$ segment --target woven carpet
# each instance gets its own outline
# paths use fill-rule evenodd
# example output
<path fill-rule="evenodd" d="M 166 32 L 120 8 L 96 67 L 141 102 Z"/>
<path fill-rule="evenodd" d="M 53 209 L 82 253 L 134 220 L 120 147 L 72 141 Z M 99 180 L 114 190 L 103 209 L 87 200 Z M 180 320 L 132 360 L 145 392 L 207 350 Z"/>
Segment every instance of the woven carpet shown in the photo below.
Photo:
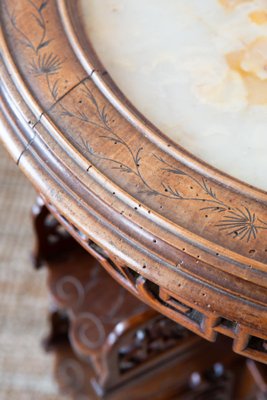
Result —
<path fill-rule="evenodd" d="M 63 399 L 58 393 L 56 384 L 53 380 L 53 355 L 44 353 L 41 347 L 41 341 L 48 332 L 47 317 L 47 311 L 49 302 L 46 290 L 46 273 L 44 269 L 38 272 L 33 270 L 30 260 L 33 238 L 30 215 L 31 206 L 35 198 L 35 194 L 30 185 L 15 165 L 8 157 L 0 143 L 0 283 L 0 400 L 58 400 Z"/>

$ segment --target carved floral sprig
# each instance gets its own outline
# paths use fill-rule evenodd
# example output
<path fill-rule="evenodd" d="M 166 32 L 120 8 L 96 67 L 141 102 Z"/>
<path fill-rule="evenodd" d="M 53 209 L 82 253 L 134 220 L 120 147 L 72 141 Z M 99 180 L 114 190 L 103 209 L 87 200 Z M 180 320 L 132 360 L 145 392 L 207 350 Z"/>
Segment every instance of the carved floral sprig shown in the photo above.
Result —
<path fill-rule="evenodd" d="M 12 25 L 18 35 L 18 41 L 25 47 L 31 49 L 34 54 L 29 64 L 29 73 L 37 77 L 41 76 L 45 78 L 50 92 L 53 99 L 56 101 L 58 97 L 59 85 L 59 79 L 57 79 L 52 83 L 50 79 L 53 76 L 59 73 L 64 61 L 59 56 L 48 50 L 49 46 L 53 39 L 47 39 L 47 27 L 44 12 L 49 3 L 49 0 L 36 2 L 32 0 L 27 0 L 32 9 L 30 16 L 32 18 L 39 28 L 39 35 L 35 35 L 34 40 L 20 28 L 15 10 L 11 12 L 9 9 L 8 4 L 5 4 L 6 11 Z"/>
<path fill-rule="evenodd" d="M 45 75 L 50 76 L 48 75 L 53 75 L 59 72 L 60 68 L 61 68 L 62 62 L 60 58 L 52 53 L 46 53 L 42 55 L 37 56 L 39 57 L 37 58 L 32 60 L 30 64 L 30 72 L 36 76 Z"/>
<path fill-rule="evenodd" d="M 14 10 L 10 13 L 8 5 L 5 0 L 5 8 L 8 15 L 11 23 L 18 34 L 18 39 L 22 45 L 31 49 L 35 54 L 35 55 L 39 55 L 40 50 L 48 46 L 51 41 L 46 38 L 47 32 L 46 24 L 45 19 L 43 13 L 48 4 L 49 0 L 43 1 L 38 5 L 32 0 L 28 0 L 32 7 L 33 11 L 30 15 L 35 21 L 39 27 L 41 32 L 39 39 L 36 44 L 34 42 L 19 26 L 17 19 L 17 15 Z"/>
<path fill-rule="evenodd" d="M 154 156 L 166 166 L 162 170 L 172 174 L 186 176 L 190 181 L 195 183 L 202 192 L 209 197 L 205 199 L 197 197 L 190 200 L 196 201 L 205 201 L 212 205 L 199 209 L 202 211 L 223 214 L 223 218 L 219 223 L 215 225 L 220 231 L 224 231 L 227 235 L 241 240 L 246 239 L 248 242 L 252 238 L 256 239 L 259 230 L 267 230 L 267 223 L 264 222 L 257 218 L 256 214 L 251 212 L 246 206 L 242 209 L 230 206 L 223 201 L 217 198 L 215 191 L 208 185 L 204 178 L 200 181 L 186 172 L 182 170 L 173 167 L 162 158 Z M 168 190 L 173 194 L 173 189 L 168 186 Z"/>
<path fill-rule="evenodd" d="M 219 224 L 215 225 L 220 228 L 220 231 L 224 231 L 230 236 L 235 237 L 239 237 L 241 240 L 246 238 L 248 242 L 252 238 L 256 239 L 259 230 L 267 230 L 267 224 L 257 218 L 255 213 L 251 213 L 249 209 L 246 206 L 243 210 L 236 208 L 232 210 L 227 211 L 224 217 Z"/>

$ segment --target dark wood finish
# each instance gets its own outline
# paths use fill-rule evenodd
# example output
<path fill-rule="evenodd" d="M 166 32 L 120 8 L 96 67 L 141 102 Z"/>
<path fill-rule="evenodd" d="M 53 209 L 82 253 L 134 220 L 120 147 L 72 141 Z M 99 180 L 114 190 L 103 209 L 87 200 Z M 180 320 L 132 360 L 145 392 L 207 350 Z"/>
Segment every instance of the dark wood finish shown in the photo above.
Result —
<path fill-rule="evenodd" d="M 233 354 L 230 349 L 230 343 L 222 339 L 215 345 L 209 345 L 197 336 L 176 323 L 147 307 L 117 284 L 101 267 L 99 263 L 79 246 L 64 249 L 63 245 L 66 241 L 64 230 L 60 228 L 60 234 L 52 242 L 57 244 L 57 255 L 49 251 L 47 260 L 43 252 L 43 259 L 49 270 L 48 281 L 51 295 L 53 311 L 50 316 L 51 332 L 44 343 L 46 350 L 54 350 L 56 354 L 55 374 L 61 389 L 76 400 L 81 398 L 100 399 L 141 399 L 157 398 L 162 400 L 175 399 L 214 399 L 218 398 L 227 400 L 260 399 L 266 395 L 266 368 L 250 360 L 246 360 Z M 47 229 L 47 220 L 49 227 L 57 227 L 57 222 L 38 199 L 39 208 L 33 207 L 34 217 L 40 222 L 36 225 L 37 249 L 43 249 L 48 242 L 45 233 L 54 235 L 58 231 Z"/>
<path fill-rule="evenodd" d="M 69 252 L 78 247 L 77 243 L 51 214 L 45 205 L 41 197 L 37 197 L 36 201 L 32 208 L 32 216 L 36 242 L 32 257 L 35 268 L 40 268 L 44 262 L 61 259 L 61 260 L 65 260 L 69 253 Z"/>
<path fill-rule="evenodd" d="M 56 351 L 55 375 L 62 391 L 76 399 L 82 398 L 99 399 L 158 399 L 165 400 L 178 399 L 184 400 L 203 399 L 248 400 L 265 398 L 267 372 L 264 366 L 237 356 L 231 352 L 230 342 L 220 339 L 217 344 L 209 344 L 177 324 L 155 312 L 146 308 L 136 299 L 118 285 L 107 274 L 86 252 L 77 249 L 64 261 L 49 262 L 49 285 L 52 295 L 54 312 L 51 317 L 52 331 L 46 344 L 46 348 Z M 102 341 L 95 340 L 99 337 L 100 325 L 103 329 Z M 118 301 L 122 294 L 124 290 L 124 302 Z"/>
<path fill-rule="evenodd" d="M 55 374 L 62 391 L 67 395 L 71 395 L 73 399 L 78 400 L 83 399 L 97 400 L 101 399 L 110 400 L 148 400 L 152 399 L 159 400 L 195 400 L 199 399 L 212 400 L 218 399 L 231 400 L 242 400 L 249 399 L 249 397 L 235 397 L 235 385 L 239 384 L 234 379 L 232 371 L 227 369 L 220 365 L 205 369 L 206 366 L 212 365 L 214 358 L 209 356 L 206 363 L 206 354 L 212 354 L 211 349 L 211 345 L 202 341 L 202 345 L 193 354 L 187 353 L 181 362 L 174 361 L 160 368 L 145 376 L 139 376 L 138 380 L 132 382 L 110 393 L 97 395 L 93 389 L 88 378 L 94 375 L 89 365 L 82 361 L 71 351 L 70 347 L 62 345 L 57 347 L 56 354 Z M 201 361 L 196 364 L 194 360 L 195 356 Z M 196 367 L 199 367 L 199 373 L 196 372 Z M 176 381 L 170 378 L 176 376 Z M 216 372 L 216 368 L 221 370 Z"/>
<path fill-rule="evenodd" d="M 76 249 L 64 260 L 51 261 L 47 263 L 49 270 L 48 284 L 52 297 L 54 311 L 51 317 L 52 331 L 46 343 L 46 348 L 56 350 L 56 377 L 62 390 L 68 395 L 72 394 L 73 398 L 108 399 L 160 399 L 164 400 L 179 399 L 236 399 L 237 393 L 243 391 L 238 398 L 244 400 L 254 387 L 250 378 L 244 388 L 240 380 L 243 376 L 246 364 L 244 360 L 231 352 L 230 343 L 222 339 L 214 347 L 181 326 L 145 306 L 138 300 L 115 282 L 91 256 L 81 249 Z M 266 367 L 262 374 L 266 375 Z"/>
<path fill-rule="evenodd" d="M 65 393 L 76 399 L 89 396 L 90 399 L 120 399 L 127 395 L 128 398 L 152 398 L 168 399 L 179 398 L 190 399 L 202 397 L 209 398 L 219 397 L 227 399 L 234 398 L 237 392 L 243 389 L 242 399 L 251 387 L 251 382 L 247 379 L 248 385 L 239 384 L 240 375 L 244 368 L 245 361 L 231 353 L 229 343 L 222 341 L 212 350 L 211 355 L 203 357 L 202 351 L 208 351 L 209 347 L 203 340 L 189 331 L 146 306 L 121 287 L 109 276 L 95 259 L 77 245 L 64 251 L 63 245 L 68 237 L 62 228 L 52 243 L 57 245 L 57 254 L 48 251 L 46 260 L 44 252 L 42 259 L 49 270 L 48 279 L 52 302 L 52 312 L 50 316 L 51 333 L 44 342 L 46 350 L 53 350 L 57 353 L 56 376 L 60 386 Z M 34 226 L 39 227 L 36 231 L 37 249 L 44 249 L 48 241 L 46 235 L 54 235 L 59 229 L 47 229 L 47 225 L 53 228 L 57 227 L 57 222 L 38 198 L 39 208 L 34 207 Z M 76 356 L 72 353 L 70 346 L 74 349 Z"/>
<path fill-rule="evenodd" d="M 65 310 L 70 320 L 69 335 L 71 343 L 77 354 L 86 359 L 90 359 L 98 378 L 97 383 L 102 391 L 109 390 L 133 378 L 137 375 L 144 374 L 156 367 L 165 363 L 171 358 L 177 357 L 198 344 L 200 339 L 184 328 L 162 316 L 146 306 L 114 281 L 95 260 L 84 251 L 78 250 L 69 255 L 68 261 L 49 263 L 49 286 L 54 305 L 57 309 Z"/>
<path fill-rule="evenodd" d="M 81 27 L 79 8 L 76 1 L 66 0 L 48 1 L 0 0 L 1 22 L 1 74 L 0 133 L 1 139 L 21 169 L 29 178 L 53 213 L 73 236 L 90 252 L 95 254 L 104 267 L 123 285 L 154 308 L 206 339 L 214 341 L 219 333 L 232 337 L 236 352 L 266 363 L 267 316 L 266 301 L 267 276 L 266 272 L 267 202 L 266 193 L 229 177 L 200 161 L 167 138 L 133 108 L 116 87 L 97 58 Z"/>

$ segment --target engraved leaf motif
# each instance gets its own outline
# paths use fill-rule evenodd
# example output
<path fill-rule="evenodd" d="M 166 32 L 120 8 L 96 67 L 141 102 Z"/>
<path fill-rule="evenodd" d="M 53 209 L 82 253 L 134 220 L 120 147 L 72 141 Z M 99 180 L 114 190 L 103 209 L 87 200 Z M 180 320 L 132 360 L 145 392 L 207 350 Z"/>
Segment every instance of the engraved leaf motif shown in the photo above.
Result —
<path fill-rule="evenodd" d="M 46 7 L 48 3 L 48 0 L 47 1 L 43 1 L 39 7 L 39 11 L 42 12 Z"/>
<path fill-rule="evenodd" d="M 43 42 L 38 45 L 37 50 L 39 50 L 49 45 L 52 40 L 47 40 Z"/>
<path fill-rule="evenodd" d="M 136 166 L 138 166 L 139 168 L 141 160 L 141 155 L 140 155 L 143 149 L 142 147 L 140 148 L 139 148 L 135 157 L 135 162 Z"/>
<path fill-rule="evenodd" d="M 183 170 L 176 168 L 174 168 L 162 158 L 162 157 L 155 154 L 154 153 L 154 157 L 159 161 L 165 165 L 166 165 L 170 168 L 164 167 L 166 168 L 161 168 L 161 170 L 174 174 L 178 175 L 182 175 L 186 176 L 187 175 Z"/>
<path fill-rule="evenodd" d="M 179 169 L 161 168 L 163 169 L 161 170 L 163 170 L 170 173 L 178 175 L 186 175 L 185 172 Z"/>
<path fill-rule="evenodd" d="M 228 209 L 226 207 L 222 206 L 211 206 L 207 207 L 204 207 L 199 210 L 204 211 L 208 211 L 220 213 L 224 212 Z"/>
<path fill-rule="evenodd" d="M 119 139 L 116 137 L 109 136 L 103 135 L 99 136 L 102 138 L 108 139 L 107 140 L 111 141 L 115 144 L 123 144 L 123 141 Z"/>
<path fill-rule="evenodd" d="M 45 28 L 45 25 L 43 20 L 33 13 L 31 13 L 32 16 L 40 27 L 43 29 Z"/>
<path fill-rule="evenodd" d="M 207 185 L 206 180 L 205 182 L 204 178 L 202 178 L 202 182 L 204 190 L 208 195 L 215 199 L 216 199 L 216 194 L 211 187 Z"/>
<path fill-rule="evenodd" d="M 171 194 L 173 196 L 177 198 L 182 199 L 183 197 L 177 189 L 173 189 L 170 185 L 165 185 L 167 184 L 162 183 L 162 187 L 164 188 L 165 192 L 167 192 Z"/>
<path fill-rule="evenodd" d="M 54 99 L 57 99 L 58 95 L 59 85 L 59 79 L 57 79 L 54 83 L 52 87 L 52 95 Z"/>
<path fill-rule="evenodd" d="M 102 122 L 106 125 L 108 125 L 108 114 L 106 112 L 106 107 L 105 105 L 101 111 L 101 116 Z"/>

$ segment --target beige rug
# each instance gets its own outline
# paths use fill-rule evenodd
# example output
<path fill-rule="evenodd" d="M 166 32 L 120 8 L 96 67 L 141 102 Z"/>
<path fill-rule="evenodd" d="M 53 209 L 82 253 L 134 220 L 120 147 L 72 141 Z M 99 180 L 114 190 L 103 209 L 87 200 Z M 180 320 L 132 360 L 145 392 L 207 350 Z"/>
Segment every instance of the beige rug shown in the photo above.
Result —
<path fill-rule="evenodd" d="M 31 206 L 35 198 L 35 194 L 30 185 L 19 170 L 9 158 L 0 143 L 0 277 L 0 400 L 58 400 L 63 399 L 58 393 L 56 384 L 53 380 L 53 355 L 43 353 L 40 343 L 48 331 L 47 320 L 48 296 L 45 285 L 46 275 L 45 269 L 36 273 L 31 266 L 30 257 L 33 240 L 30 215 Z"/>

